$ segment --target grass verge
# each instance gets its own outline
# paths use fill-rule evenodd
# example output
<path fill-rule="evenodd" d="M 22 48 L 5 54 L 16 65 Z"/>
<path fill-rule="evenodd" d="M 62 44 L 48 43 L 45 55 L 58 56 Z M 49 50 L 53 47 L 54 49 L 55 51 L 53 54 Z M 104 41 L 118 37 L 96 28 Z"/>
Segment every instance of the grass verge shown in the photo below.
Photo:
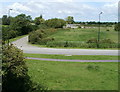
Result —
<path fill-rule="evenodd" d="M 90 63 L 86 62 L 81 63 L 75 62 L 57 62 L 49 61 L 31 60 L 26 60 L 27 62 L 26 61 L 29 70 L 28 72 L 31 77 L 32 80 L 38 83 L 43 84 L 49 88 L 49 89 L 58 90 L 117 90 L 118 88 L 118 63 L 114 62 L 100 62 L 95 63 L 89 62 Z"/>
<path fill-rule="evenodd" d="M 27 57 L 41 58 L 45 58 L 56 59 L 64 59 L 77 60 L 118 60 L 118 56 L 102 55 L 71 55 L 73 56 L 69 55 L 60 55 L 46 54 L 32 54 L 24 53 L 24 56 Z M 120 56 L 119 55 L 119 57 L 120 57 Z"/>
<path fill-rule="evenodd" d="M 21 35 L 23 36 L 19 36 L 15 38 L 10 39 L 9 41 L 12 42 L 17 40 L 23 37 L 28 36 L 26 35 Z"/>

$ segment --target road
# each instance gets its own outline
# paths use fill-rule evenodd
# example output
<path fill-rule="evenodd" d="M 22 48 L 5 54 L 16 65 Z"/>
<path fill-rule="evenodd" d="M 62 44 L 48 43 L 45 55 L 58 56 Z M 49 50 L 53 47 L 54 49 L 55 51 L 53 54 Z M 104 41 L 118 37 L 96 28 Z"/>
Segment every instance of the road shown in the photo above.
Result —
<path fill-rule="evenodd" d="M 73 55 L 118 55 L 118 50 L 110 50 L 96 49 L 65 49 L 51 48 L 39 47 L 28 44 L 28 36 L 26 36 L 13 42 L 11 43 L 13 44 L 19 48 L 19 49 L 23 50 L 24 53 L 29 53 L 44 54 L 58 54 Z"/>
<path fill-rule="evenodd" d="M 36 58 L 30 57 L 26 57 L 26 59 L 38 60 L 49 61 L 57 61 L 70 62 L 119 62 L 119 60 L 73 60 L 61 59 L 53 59 L 41 58 Z"/>

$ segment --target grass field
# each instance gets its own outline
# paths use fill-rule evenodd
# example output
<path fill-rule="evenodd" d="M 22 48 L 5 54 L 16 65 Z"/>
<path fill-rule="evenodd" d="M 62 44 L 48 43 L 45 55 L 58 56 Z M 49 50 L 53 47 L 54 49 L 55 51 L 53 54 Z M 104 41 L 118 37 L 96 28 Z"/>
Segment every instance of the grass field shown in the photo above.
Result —
<path fill-rule="evenodd" d="M 118 56 L 113 56 L 107 55 L 109 56 L 105 55 L 71 55 L 73 56 L 65 55 L 57 55 L 43 54 L 32 54 L 24 53 L 24 56 L 27 57 L 41 58 L 45 58 L 56 59 L 64 59 L 77 60 L 118 60 Z"/>
<path fill-rule="evenodd" d="M 96 63 L 83 63 L 63 62 L 47 61 L 31 60 L 27 60 L 27 63 L 26 61 L 29 71 L 30 72 L 28 72 L 31 77 L 31 78 L 33 81 L 46 86 L 50 89 L 57 90 L 117 90 L 118 88 L 118 63 L 116 62 L 112 62 L 104 63 L 106 62 Z"/>
<path fill-rule="evenodd" d="M 89 28 L 81 29 L 83 28 L 80 28 L 76 29 L 59 29 L 52 34 L 48 35 L 45 39 L 49 39 L 51 38 L 55 39 L 53 41 L 49 41 L 49 40 L 45 43 L 39 43 L 39 42 L 37 43 L 43 46 L 52 47 L 58 47 L 62 48 L 60 47 L 65 48 L 63 47 L 72 48 L 97 48 L 97 44 L 96 42 L 98 38 L 98 28 Z M 100 48 L 118 48 L 118 32 L 114 31 L 115 30 L 111 27 L 110 29 L 109 27 L 109 31 L 105 31 L 108 29 L 106 27 L 102 27 L 101 29 L 100 36 Z M 93 41 L 95 42 L 90 42 L 89 41 Z M 88 42 L 89 42 L 90 43 L 86 43 Z"/>
<path fill-rule="evenodd" d="M 76 29 L 64 30 L 62 29 L 58 31 L 54 34 L 48 37 L 54 37 L 56 41 L 87 41 L 92 38 L 97 38 L 98 28 L 87 28 L 83 29 Z M 100 35 L 101 33 L 100 38 L 103 39 L 108 38 L 116 42 L 118 42 L 118 32 L 114 31 L 111 27 L 110 31 L 105 31 L 108 29 L 104 28 L 101 28 L 101 32 Z"/>

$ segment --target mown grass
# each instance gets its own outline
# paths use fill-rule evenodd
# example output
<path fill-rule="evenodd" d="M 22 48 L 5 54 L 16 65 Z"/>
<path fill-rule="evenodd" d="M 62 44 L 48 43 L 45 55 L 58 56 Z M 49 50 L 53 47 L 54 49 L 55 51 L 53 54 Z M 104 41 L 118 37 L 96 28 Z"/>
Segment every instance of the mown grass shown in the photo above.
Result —
<path fill-rule="evenodd" d="M 32 60 L 27 60 L 27 63 L 26 61 L 29 70 L 28 72 L 31 77 L 32 80 L 40 84 L 44 84 L 46 86 L 50 89 L 57 90 L 117 90 L 118 88 L 118 63 L 116 62 L 104 62 L 90 63 L 86 62 L 81 63 L 65 62 L 46 61 Z"/>
<path fill-rule="evenodd" d="M 56 55 L 50 54 L 52 55 L 48 54 L 32 54 L 24 53 L 24 56 L 27 57 L 41 58 L 45 58 L 56 59 L 64 59 L 77 60 L 118 60 L 118 56 L 104 55 Z M 119 55 L 119 57 L 120 57 L 120 56 Z"/>

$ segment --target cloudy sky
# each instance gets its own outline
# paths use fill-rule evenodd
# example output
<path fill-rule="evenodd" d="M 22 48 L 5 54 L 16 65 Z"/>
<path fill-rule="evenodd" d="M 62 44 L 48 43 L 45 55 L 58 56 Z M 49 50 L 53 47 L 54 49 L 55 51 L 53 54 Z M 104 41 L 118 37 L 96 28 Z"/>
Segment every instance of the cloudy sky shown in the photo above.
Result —
<path fill-rule="evenodd" d="M 0 10 L 0 17 L 4 16 L 2 15 L 7 15 L 10 8 L 13 9 L 10 13 L 11 16 L 15 16 L 19 14 L 23 13 L 27 15 L 31 15 L 33 19 L 36 17 L 40 16 L 42 14 L 45 19 L 55 18 L 60 18 L 64 19 L 68 16 L 73 16 L 75 21 L 98 21 L 98 16 L 101 11 L 104 13 L 101 16 L 101 21 L 110 21 L 114 22 L 115 20 L 117 23 L 118 19 L 118 1 L 120 0 L 38 0 L 23 0 L 25 1 L 19 0 L 2 0 L 4 1 L 0 1 L 0 2 L 2 6 Z"/>

